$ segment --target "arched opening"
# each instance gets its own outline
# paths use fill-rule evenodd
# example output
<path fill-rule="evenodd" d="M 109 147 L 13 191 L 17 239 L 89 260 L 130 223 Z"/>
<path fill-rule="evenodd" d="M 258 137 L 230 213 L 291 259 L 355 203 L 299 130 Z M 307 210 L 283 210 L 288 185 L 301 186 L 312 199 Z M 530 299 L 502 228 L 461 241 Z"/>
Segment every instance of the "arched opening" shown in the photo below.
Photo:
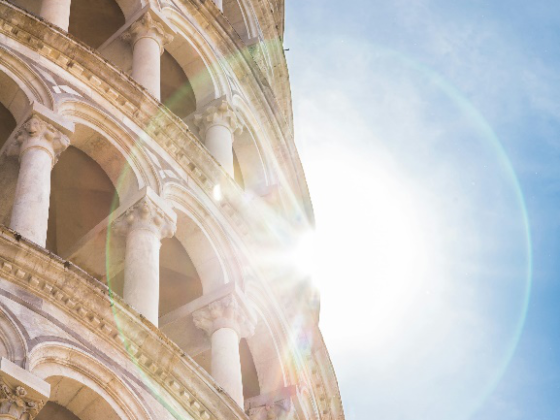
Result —
<path fill-rule="evenodd" d="M 75 244 L 87 233 L 110 214 L 112 206 L 118 206 L 118 197 L 115 189 L 110 179 L 97 162 L 77 148 L 70 146 L 66 151 L 62 153 L 59 160 L 53 169 L 51 177 L 51 194 L 46 248 L 59 255 L 65 256 Z"/>
<path fill-rule="evenodd" d="M 268 184 L 267 174 L 261 151 L 253 136 L 253 133 L 246 128 L 242 133 L 235 136 L 235 140 L 233 144 L 234 168 L 235 179 L 242 188 L 249 191 L 258 192 L 263 190 Z"/>
<path fill-rule="evenodd" d="M 16 127 L 16 121 L 14 117 L 10 111 L 0 102 L 0 150 L 3 147 L 10 135 Z"/>
<path fill-rule="evenodd" d="M 260 387 L 256 368 L 253 357 L 246 339 L 241 339 L 239 349 L 240 353 L 241 365 L 243 388 L 243 394 L 245 399 L 251 398 L 260 395 Z"/>
<path fill-rule="evenodd" d="M 202 296 L 203 292 L 201 280 L 195 267 L 190 257 L 182 245 L 176 237 L 168 239 L 163 239 L 160 251 L 160 296 L 159 315 L 160 317 Z"/>
<path fill-rule="evenodd" d="M 246 10 L 242 9 L 240 5 L 239 0 L 223 0 L 223 12 L 226 17 L 230 23 L 239 35 L 243 41 L 248 41 L 251 37 L 249 27 L 249 21 L 250 17 Z"/>
<path fill-rule="evenodd" d="M 169 109 L 182 119 L 184 119 L 196 110 L 196 98 L 190 82 L 183 69 L 168 51 L 164 51 L 161 58 L 161 102 L 165 104 Z"/>
<path fill-rule="evenodd" d="M 99 47 L 115 33 L 125 22 L 125 17 L 119 6 L 115 0 L 98 0 L 94 1 L 86 0 L 72 0 L 70 12 L 69 33 L 88 45 L 95 49 Z"/>
<path fill-rule="evenodd" d="M 245 184 L 242 171 L 240 166 L 239 161 L 235 152 L 235 150 L 233 150 L 233 157 L 234 175 L 234 179 L 239 186 L 243 189 L 245 189 Z"/>
<path fill-rule="evenodd" d="M 18 159 L 15 157 L 8 157 L 5 149 L 7 141 L 12 133 L 16 128 L 18 119 L 21 119 L 29 105 L 29 100 L 21 89 L 9 76 L 0 71 L 0 151 L 3 151 L 0 156 L 0 223 L 5 225 L 9 224 L 19 169 Z"/>
<path fill-rule="evenodd" d="M 52 401 L 48 401 L 43 408 L 37 417 L 34 418 L 37 420 L 80 420 L 80 418 L 75 415 L 68 409 Z"/>
<path fill-rule="evenodd" d="M 39 15 L 40 10 L 41 6 L 41 1 L 37 0 L 11 0 L 11 3 L 33 14 L 38 15 Z"/>
<path fill-rule="evenodd" d="M 59 376 L 52 376 L 45 380 L 51 385 L 51 393 L 50 400 L 36 418 L 36 420 L 50 420 L 54 419 L 61 420 L 122 420 L 110 404 L 92 389 L 71 378 Z"/>

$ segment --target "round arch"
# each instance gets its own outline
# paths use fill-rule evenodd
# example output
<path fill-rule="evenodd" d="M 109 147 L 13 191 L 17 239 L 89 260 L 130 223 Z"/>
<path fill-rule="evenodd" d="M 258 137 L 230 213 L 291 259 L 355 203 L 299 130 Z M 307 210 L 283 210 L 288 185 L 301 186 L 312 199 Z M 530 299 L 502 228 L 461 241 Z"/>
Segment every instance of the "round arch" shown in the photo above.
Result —
<path fill-rule="evenodd" d="M 170 183 L 165 187 L 164 196 L 170 202 L 177 214 L 177 228 L 176 237 L 188 253 L 197 271 L 202 283 L 203 293 L 206 294 L 215 290 L 239 277 L 239 269 L 234 251 L 227 245 L 231 242 L 226 238 L 226 234 L 214 218 L 209 217 L 208 207 L 199 201 L 192 192 L 181 185 Z"/>
<path fill-rule="evenodd" d="M 95 420 L 100 417 L 92 417 L 96 412 L 87 409 L 93 407 L 103 413 L 103 418 L 109 420 L 141 420 L 154 418 L 137 396 L 118 374 L 119 370 L 118 365 L 111 366 L 112 361 L 103 363 L 91 355 L 69 344 L 51 341 L 42 343 L 32 349 L 29 355 L 29 371 L 51 384 L 51 401 L 67 409 L 82 420 Z M 78 405 L 72 405 L 72 398 L 81 393 Z"/>
<path fill-rule="evenodd" d="M 233 148 L 238 161 L 244 184 L 246 190 L 257 192 L 262 192 L 265 188 L 271 184 L 272 175 L 271 170 L 271 166 L 268 162 L 264 144 L 261 140 L 263 135 L 258 123 L 245 100 L 240 95 L 234 95 L 232 101 L 235 109 L 244 127 L 243 133 L 235 136 Z"/>
<path fill-rule="evenodd" d="M 138 146 L 139 142 L 131 132 L 116 122 L 111 116 L 88 104 L 78 101 L 65 101 L 59 105 L 59 114 L 75 123 L 76 129 L 71 141 L 71 145 L 81 150 L 97 162 L 110 178 L 119 196 L 121 203 L 125 202 L 142 188 L 147 186 L 160 193 L 162 189 L 162 182 L 157 169 L 152 161 L 142 148 Z"/>
<path fill-rule="evenodd" d="M 27 344 L 22 332 L 6 309 L 0 306 L 0 356 L 4 357 L 21 367 L 24 367 L 26 361 L 27 349 Z"/>
<path fill-rule="evenodd" d="M 178 31 L 173 41 L 165 47 L 179 64 L 189 80 L 196 98 L 198 108 L 230 92 L 229 82 L 221 66 L 218 58 L 212 48 L 198 30 L 182 15 L 175 9 L 168 7 L 163 7 L 162 13 Z"/>
<path fill-rule="evenodd" d="M 12 204 L 16 186 L 19 167 L 17 159 L 7 157 L 6 151 L 11 133 L 18 125 L 23 123 L 32 103 L 39 103 L 52 110 L 54 102 L 52 94 L 41 76 L 28 65 L 12 53 L 12 51 L 4 47 L 0 47 L 0 101 L 3 116 L 1 122 L 3 123 L 2 138 L 0 138 L 0 189 L 1 193 L 0 206 L 0 223 L 7 224 L 11 213 Z"/>

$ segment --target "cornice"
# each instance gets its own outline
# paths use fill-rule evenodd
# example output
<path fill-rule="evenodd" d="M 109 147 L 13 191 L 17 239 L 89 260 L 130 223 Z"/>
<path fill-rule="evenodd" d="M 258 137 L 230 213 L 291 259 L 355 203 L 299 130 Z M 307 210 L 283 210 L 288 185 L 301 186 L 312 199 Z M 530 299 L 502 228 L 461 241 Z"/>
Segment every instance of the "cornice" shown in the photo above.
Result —
<path fill-rule="evenodd" d="M 130 358 L 142 371 L 146 378 L 176 402 L 178 406 L 197 420 L 230 420 L 245 419 L 245 414 L 231 398 L 222 392 L 218 384 L 175 344 L 160 331 L 131 308 L 105 286 L 74 265 L 61 259 L 42 248 L 22 238 L 16 233 L 0 225 L 0 274 L 2 278 L 54 305 L 70 317 L 122 354 L 126 358 Z"/>

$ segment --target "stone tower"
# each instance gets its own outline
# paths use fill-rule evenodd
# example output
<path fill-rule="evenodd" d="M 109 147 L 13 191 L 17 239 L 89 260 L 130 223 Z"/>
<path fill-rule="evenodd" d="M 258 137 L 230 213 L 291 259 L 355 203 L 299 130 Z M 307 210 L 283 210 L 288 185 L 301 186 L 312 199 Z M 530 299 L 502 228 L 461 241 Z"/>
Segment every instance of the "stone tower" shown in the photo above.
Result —
<path fill-rule="evenodd" d="M 298 238 L 314 223 L 303 171 L 294 145 L 289 82 L 283 48 L 284 0 L 0 0 L 0 419 L 80 420 L 252 419 L 339 420 L 344 418 L 336 378 L 318 327 L 319 307 L 316 290 L 290 258 Z"/>

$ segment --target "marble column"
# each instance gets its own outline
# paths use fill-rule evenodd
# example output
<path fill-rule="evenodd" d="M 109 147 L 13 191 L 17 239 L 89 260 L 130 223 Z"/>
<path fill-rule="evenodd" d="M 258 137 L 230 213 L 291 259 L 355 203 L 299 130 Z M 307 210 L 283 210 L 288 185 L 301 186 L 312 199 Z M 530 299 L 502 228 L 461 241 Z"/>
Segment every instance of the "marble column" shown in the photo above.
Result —
<path fill-rule="evenodd" d="M 174 39 L 169 29 L 164 26 L 161 22 L 155 19 L 150 12 L 146 12 L 139 20 L 132 24 L 129 30 L 123 34 L 123 38 L 131 43 L 133 47 L 133 53 L 132 76 L 137 82 L 143 86 L 155 97 L 160 100 L 161 67 L 160 58 L 164 51 L 164 46 Z"/>
<path fill-rule="evenodd" d="M 194 123 L 198 128 L 203 141 L 206 147 L 210 153 L 232 178 L 234 177 L 233 154 L 233 148 L 234 134 L 240 133 L 242 129 L 235 112 L 229 103 L 225 100 L 221 100 L 218 104 L 208 106 L 202 113 L 195 115 Z"/>
<path fill-rule="evenodd" d="M 255 324 L 254 320 L 247 310 L 241 307 L 235 295 L 228 295 L 194 312 L 193 319 L 196 326 L 202 329 L 211 337 L 211 374 L 215 380 L 233 399 L 243 409 L 243 391 L 241 367 L 239 348 L 239 339 L 251 336 L 254 332 Z"/>
<path fill-rule="evenodd" d="M 65 31 L 68 31 L 69 27 L 70 12 L 71 0 L 43 0 L 41 5 L 40 16 L 46 21 L 55 25 L 59 27 Z"/>
<path fill-rule="evenodd" d="M 15 135 L 15 140 L 8 150 L 8 155 L 19 157 L 20 166 L 10 224 L 11 228 L 19 233 L 24 237 L 44 247 L 46 244 L 51 186 L 51 171 L 59 156 L 70 144 L 69 138 L 44 119 L 37 115 L 32 115 L 22 126 Z"/>
<path fill-rule="evenodd" d="M 5 358 L 0 358 L 0 420 L 33 420 L 38 414 L 50 396 L 50 384 L 26 370 L 16 365 Z"/>
<path fill-rule="evenodd" d="M 149 196 L 145 196 L 132 206 L 119 218 L 113 224 L 114 233 L 126 235 L 126 240 L 123 299 L 156 326 L 158 325 L 159 311 L 159 253 L 162 239 L 174 236 L 176 227 L 174 218 L 164 211 L 154 199 Z"/>

